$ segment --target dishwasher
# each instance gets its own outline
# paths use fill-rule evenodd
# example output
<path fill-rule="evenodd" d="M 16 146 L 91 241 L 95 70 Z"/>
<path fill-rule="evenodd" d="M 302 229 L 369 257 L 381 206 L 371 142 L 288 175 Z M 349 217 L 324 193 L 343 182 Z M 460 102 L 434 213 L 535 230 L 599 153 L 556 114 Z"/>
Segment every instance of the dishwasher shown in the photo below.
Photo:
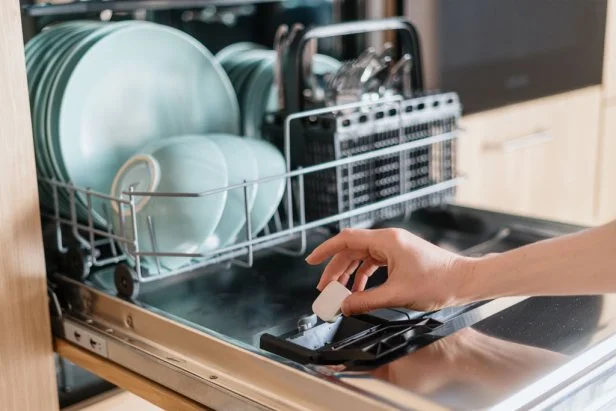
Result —
<path fill-rule="evenodd" d="M 278 26 L 274 44 L 278 110 L 264 114 L 260 132 L 284 154 L 286 173 L 225 189 L 242 189 L 246 198 L 251 185 L 279 179 L 287 183 L 277 212 L 261 232 L 246 230 L 245 237 L 228 247 L 201 254 L 179 254 L 157 249 L 157 226 L 150 218 L 143 227 L 134 219 L 122 222 L 131 229 L 131 237 L 97 225 L 90 206 L 96 197 L 106 199 L 135 213 L 137 198 L 155 194 L 131 189 L 122 199 L 55 179 L 39 179 L 53 200 L 42 213 L 53 334 L 213 409 L 504 409 L 610 409 L 616 401 L 615 367 L 616 317 L 614 295 L 504 298 L 430 312 L 418 312 L 400 308 L 380 310 L 363 315 L 338 318 L 333 324 L 320 321 L 311 311 L 322 267 L 310 267 L 302 260 L 312 248 L 346 227 L 401 227 L 443 248 L 472 257 L 495 253 L 584 229 L 577 226 L 455 205 L 456 186 L 464 181 L 456 172 L 456 148 L 463 105 L 455 91 L 424 91 L 419 35 L 410 21 L 392 18 L 304 27 L 300 24 Z M 319 42 L 383 32 L 396 33 L 380 50 L 370 47 L 342 65 L 329 77 L 316 73 L 311 66 Z M 103 13 L 107 8 L 132 2 L 89 2 L 24 7 L 27 13 L 53 14 L 53 8 L 80 7 Z M 161 269 L 160 258 L 187 257 L 191 263 L 174 270 Z M 86 198 L 89 216 L 78 218 L 76 198 Z M 382 268 L 370 278 L 369 287 L 380 285 L 388 275 Z M 70 215 L 61 212 L 60 190 L 69 193 Z M 215 195 L 215 191 L 179 194 L 188 197 Z M 149 240 L 149 247 L 136 241 L 140 229 Z M 161 6 L 155 2 L 143 2 L 142 8 Z M 250 228 L 250 213 L 246 202 L 246 222 Z M 132 245 L 120 252 L 119 242 Z M 156 264 L 140 263 L 147 256 Z"/>

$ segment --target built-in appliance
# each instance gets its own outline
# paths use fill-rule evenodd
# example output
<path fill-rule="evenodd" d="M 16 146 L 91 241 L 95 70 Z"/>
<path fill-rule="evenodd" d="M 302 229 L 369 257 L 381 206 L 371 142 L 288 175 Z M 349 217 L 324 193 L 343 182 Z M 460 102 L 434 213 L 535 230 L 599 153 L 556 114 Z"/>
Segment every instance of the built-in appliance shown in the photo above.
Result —
<path fill-rule="evenodd" d="M 460 108 L 456 93 L 425 93 L 414 27 L 403 21 L 392 20 L 382 23 L 370 21 L 298 31 L 289 41 L 283 67 L 286 111 L 265 114 L 266 125 L 281 132 L 287 165 L 296 159 L 302 165 L 284 174 L 285 180 L 297 179 L 286 194 L 272 229 L 221 253 L 222 258 L 196 262 L 188 271 L 153 272 L 116 264 L 115 240 L 128 241 L 92 226 L 92 217 L 78 224 L 75 208 L 75 192 L 84 189 L 88 200 L 92 191 L 50 180 L 54 212 L 44 219 L 53 330 L 60 348 L 68 343 L 137 373 L 207 407 L 218 409 L 326 409 L 381 410 L 404 409 L 550 408 L 557 405 L 574 409 L 594 398 L 598 409 L 615 401 L 612 376 L 615 366 L 616 313 L 613 295 L 535 299 L 513 297 L 426 313 L 395 308 L 360 316 L 339 318 L 334 325 L 321 322 L 311 315 L 310 305 L 319 292 L 314 288 L 323 267 L 308 266 L 301 257 L 344 224 L 403 227 L 441 247 L 473 256 L 503 251 L 582 229 L 574 226 L 448 205 L 456 183 L 454 147 Z M 370 52 L 353 64 L 341 65 L 340 74 L 325 83 L 302 65 L 305 48 L 314 39 L 352 33 L 367 33 L 382 26 L 402 32 L 403 55 L 398 55 L 400 64 L 392 65 L 386 54 Z M 354 79 L 356 73 L 380 73 L 365 63 L 386 62 L 388 78 L 397 79 L 394 98 L 339 105 L 349 96 L 379 94 L 390 89 L 336 80 Z M 127 7 L 135 2 L 71 2 L 64 8 L 27 8 L 30 15 L 51 15 L 70 7 L 103 13 L 107 7 Z M 68 190 L 71 219 L 61 218 L 57 196 L 58 189 Z M 134 253 L 161 255 L 156 249 L 154 224 L 147 225 L 154 251 L 141 251 L 134 242 Z M 371 277 L 369 287 L 383 283 L 386 273 L 383 269 Z M 293 115 L 302 120 L 299 128 L 282 127 Z M 293 144 L 303 143 L 307 150 L 289 148 L 292 131 Z M 160 2 L 150 1 L 139 6 L 162 7 Z M 199 19 L 222 18 L 208 15 L 201 10 Z M 182 13 L 189 22 L 195 9 Z M 326 101 L 327 107 L 304 111 Z"/>
<path fill-rule="evenodd" d="M 421 34 L 427 88 L 451 89 L 459 92 L 467 113 L 474 112 L 592 85 L 601 84 L 607 5 L 607 0 L 497 0 L 400 0 L 399 4 L 407 18 L 415 24 Z"/>

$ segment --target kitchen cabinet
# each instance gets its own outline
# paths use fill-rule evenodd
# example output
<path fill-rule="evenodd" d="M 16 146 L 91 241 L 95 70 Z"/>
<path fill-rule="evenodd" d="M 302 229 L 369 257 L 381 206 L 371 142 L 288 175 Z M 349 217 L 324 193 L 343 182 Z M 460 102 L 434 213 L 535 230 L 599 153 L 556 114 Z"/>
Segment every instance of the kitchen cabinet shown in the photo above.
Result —
<path fill-rule="evenodd" d="M 592 224 L 594 220 L 594 203 L 597 167 L 596 158 L 598 153 L 601 94 L 601 87 L 590 87 L 571 92 L 471 115 L 462 120 L 461 125 L 465 129 L 459 143 L 459 171 L 468 178 L 459 188 L 457 200 L 463 204 L 495 210 L 585 224 Z"/>
<path fill-rule="evenodd" d="M 119 392 L 115 391 L 102 395 L 98 398 L 93 398 L 65 409 L 62 411 L 107 411 L 111 410 L 116 411 L 162 411 L 164 410 L 128 392 L 124 391 Z"/>
<path fill-rule="evenodd" d="M 616 0 L 609 0 L 608 8 L 603 79 L 603 105 L 600 134 L 599 155 L 599 163 L 597 179 L 596 207 L 597 223 L 607 222 L 616 218 Z"/>
<path fill-rule="evenodd" d="M 604 53 L 604 68 L 603 75 L 604 97 L 607 100 L 611 100 L 616 101 L 616 0 L 609 0 L 607 18 L 606 35 Z"/>
<path fill-rule="evenodd" d="M 598 176 L 597 199 L 597 214 L 598 222 L 606 222 L 616 219 L 616 105 L 604 107 L 603 112 L 600 145 L 600 151 Z"/>
<path fill-rule="evenodd" d="M 0 10 L 0 97 L 0 150 L 2 157 L 0 168 L 0 219 L 2 227 L 0 241 L 0 406 L 1 410 L 53 410 L 58 408 L 54 363 L 49 316 L 47 305 L 47 288 L 39 213 L 37 187 L 30 119 L 20 13 L 19 0 L 10 0 L 2 3 Z"/>

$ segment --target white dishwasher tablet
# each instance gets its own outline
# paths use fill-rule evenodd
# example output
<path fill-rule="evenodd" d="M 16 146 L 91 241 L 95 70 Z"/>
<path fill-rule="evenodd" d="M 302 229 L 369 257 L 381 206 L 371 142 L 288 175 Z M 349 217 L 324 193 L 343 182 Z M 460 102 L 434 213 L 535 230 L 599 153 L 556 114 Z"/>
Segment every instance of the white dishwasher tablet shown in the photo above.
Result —
<path fill-rule="evenodd" d="M 328 322 L 335 322 L 337 318 L 341 315 L 341 307 L 342 303 L 351 293 L 347 288 L 337 281 L 333 281 L 327 285 L 318 297 L 314 300 L 312 307 L 313 312 L 322 320 Z"/>

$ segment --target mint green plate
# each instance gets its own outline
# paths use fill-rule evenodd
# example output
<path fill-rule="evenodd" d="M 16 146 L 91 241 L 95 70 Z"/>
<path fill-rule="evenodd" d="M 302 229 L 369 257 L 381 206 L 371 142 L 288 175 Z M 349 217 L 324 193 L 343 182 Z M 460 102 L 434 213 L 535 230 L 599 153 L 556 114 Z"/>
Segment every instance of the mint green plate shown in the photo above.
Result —
<path fill-rule="evenodd" d="M 239 130 L 239 115 L 238 104 L 231 85 L 224 71 L 205 47 L 196 40 L 183 32 L 165 26 L 143 22 L 135 23 L 112 31 L 95 41 L 84 39 L 81 43 L 93 43 L 75 48 L 66 59 L 60 72 L 54 81 L 46 114 L 47 142 L 55 173 L 78 186 L 88 187 L 97 192 L 109 193 L 114 175 L 123 163 L 144 144 L 178 135 L 217 132 L 237 134 Z M 91 198 L 96 219 L 104 223 L 104 201 Z M 85 205 L 85 196 L 80 194 L 80 201 Z"/>
<path fill-rule="evenodd" d="M 61 156 L 57 147 L 58 139 L 51 126 L 53 122 L 57 121 L 58 111 L 55 107 L 54 98 L 62 89 L 58 88 L 59 80 L 70 74 L 78 62 L 78 57 L 83 55 L 100 40 L 111 33 L 137 23 L 133 22 L 121 22 L 119 23 L 103 23 L 87 31 L 81 36 L 64 51 L 62 59 L 57 62 L 58 69 L 48 79 L 46 85 L 45 104 L 41 116 L 42 131 L 41 135 L 43 139 L 41 144 L 45 153 L 45 166 L 48 175 L 62 182 L 69 183 L 75 183 L 66 174 Z M 78 220 L 87 221 L 89 214 L 85 194 L 76 191 L 75 200 L 76 213 Z M 70 193 L 66 190 L 60 190 L 63 210 L 70 213 Z M 100 214 L 92 211 L 93 223 L 99 226 L 106 226 L 108 221 Z M 78 184 L 74 184 L 79 187 L 88 188 Z"/>
<path fill-rule="evenodd" d="M 243 131 L 245 136 L 258 138 L 262 138 L 261 129 L 264 115 L 268 112 L 274 112 L 279 109 L 277 95 L 277 88 L 274 82 L 274 68 L 275 60 L 272 58 L 257 72 L 250 79 L 246 88 L 239 97 L 242 110 L 243 118 L 242 122 L 244 127 Z M 335 72 L 340 68 L 341 63 L 337 60 L 325 55 L 318 54 L 313 57 L 313 69 L 316 74 L 322 75 Z"/>
<path fill-rule="evenodd" d="M 91 24 L 79 24 L 72 23 L 68 33 L 65 27 L 58 27 L 53 30 L 62 33 L 49 48 L 51 53 L 37 55 L 37 60 L 33 62 L 30 74 L 32 101 L 33 127 L 37 164 L 40 176 L 46 178 L 58 178 L 53 172 L 53 168 L 50 162 L 48 149 L 45 143 L 46 139 L 44 114 L 46 109 L 49 93 L 49 87 L 58 73 L 61 64 L 67 52 L 99 25 Z M 43 205 L 52 208 L 53 200 L 51 186 L 44 183 L 41 186 Z M 61 207 L 64 215 L 68 215 L 68 194 L 61 189 L 58 193 Z M 53 33 L 49 33 L 49 42 L 53 39 Z"/>
<path fill-rule="evenodd" d="M 220 50 L 215 56 L 215 57 L 220 64 L 224 66 L 226 61 L 231 58 L 238 53 L 242 53 L 251 50 L 265 50 L 266 48 L 259 44 L 251 42 L 239 42 L 230 45 Z"/>

